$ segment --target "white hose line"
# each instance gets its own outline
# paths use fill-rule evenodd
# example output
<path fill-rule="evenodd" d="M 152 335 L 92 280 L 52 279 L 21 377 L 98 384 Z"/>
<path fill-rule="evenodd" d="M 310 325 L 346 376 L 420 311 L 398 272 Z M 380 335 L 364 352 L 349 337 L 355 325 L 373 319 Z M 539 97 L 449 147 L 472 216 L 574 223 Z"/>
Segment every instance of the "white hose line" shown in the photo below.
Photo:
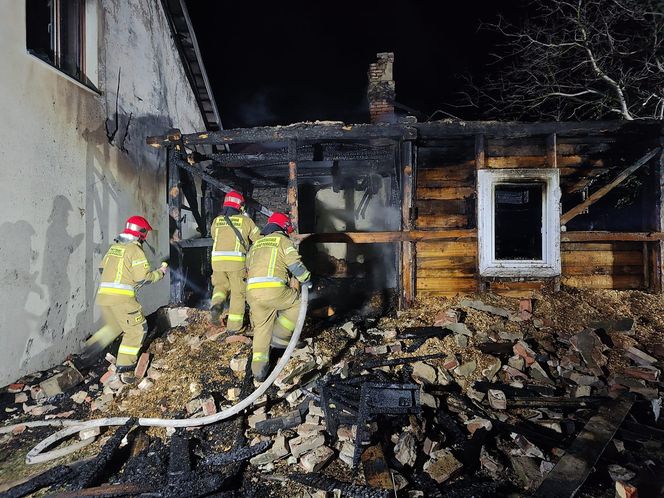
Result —
<path fill-rule="evenodd" d="M 288 345 L 276 366 L 264 382 L 250 395 L 239 403 L 216 414 L 194 419 L 176 419 L 142 418 L 137 419 L 137 425 L 155 427 L 196 427 L 211 424 L 232 417 L 251 405 L 271 387 L 275 380 L 285 367 L 296 347 L 305 321 L 308 303 L 308 290 L 307 286 L 302 286 L 301 295 L 301 303 L 295 329 Z M 77 450 L 81 447 L 78 443 L 44 453 L 44 450 L 57 442 L 82 430 L 96 427 L 125 425 L 131 417 L 113 417 L 84 421 L 61 430 L 46 438 L 33 447 L 26 456 L 26 464 L 42 463 L 60 457 Z M 76 423 L 76 421 L 60 421 L 63 422 Z"/>
<path fill-rule="evenodd" d="M 58 420 L 52 420 L 28 421 L 7 426 L 0 427 L 0 434 L 4 434 L 12 432 L 17 428 L 23 426 L 27 428 L 49 426 L 61 427 L 66 426 L 80 425 L 84 421 L 67 419 L 63 420 L 62 419 Z"/>

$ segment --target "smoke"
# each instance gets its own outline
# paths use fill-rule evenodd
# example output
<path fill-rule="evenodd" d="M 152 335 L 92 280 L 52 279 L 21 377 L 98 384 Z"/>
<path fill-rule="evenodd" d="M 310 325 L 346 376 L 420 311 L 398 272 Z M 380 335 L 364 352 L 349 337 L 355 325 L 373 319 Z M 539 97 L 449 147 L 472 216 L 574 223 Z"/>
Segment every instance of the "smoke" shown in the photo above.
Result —
<path fill-rule="evenodd" d="M 271 96 L 269 90 L 265 90 L 255 94 L 247 101 L 243 102 L 239 105 L 238 114 L 239 115 L 244 127 L 250 127 L 272 125 L 278 122 L 278 117 L 272 109 L 270 104 Z"/>

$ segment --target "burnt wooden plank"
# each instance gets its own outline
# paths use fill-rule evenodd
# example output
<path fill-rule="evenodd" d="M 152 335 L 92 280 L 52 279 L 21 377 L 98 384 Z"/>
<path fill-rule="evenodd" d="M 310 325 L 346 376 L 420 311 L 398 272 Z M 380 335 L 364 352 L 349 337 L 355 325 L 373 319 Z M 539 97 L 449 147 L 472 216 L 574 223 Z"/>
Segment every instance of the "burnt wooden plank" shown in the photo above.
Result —
<path fill-rule="evenodd" d="M 633 405 L 634 400 L 626 398 L 622 398 L 613 403 L 602 406 L 596 415 L 591 418 L 563 456 L 535 492 L 534 496 L 538 498 L 552 498 L 571 497 L 575 496 L 591 472 L 594 466 L 617 431 Z"/>
<path fill-rule="evenodd" d="M 339 122 L 329 123 L 300 123 L 284 126 L 271 126 L 222 130 L 211 132 L 203 132 L 181 135 L 182 142 L 186 145 L 220 145 L 236 143 L 285 142 L 292 139 L 301 140 L 328 140 L 332 139 L 347 140 L 365 140 L 379 138 L 410 139 L 416 138 L 416 130 L 412 127 L 403 125 L 383 123 L 369 124 L 355 124 L 349 125 Z M 147 137 L 146 142 L 149 146 L 158 147 L 172 144 L 169 135 Z"/>
<path fill-rule="evenodd" d="M 475 196 L 475 186 L 464 186 L 462 187 L 447 187 L 437 188 L 419 187 L 417 190 L 417 195 L 418 199 L 431 199 L 438 200 L 461 199 Z"/>
<path fill-rule="evenodd" d="M 417 228 L 422 229 L 449 228 L 467 228 L 470 224 L 469 216 L 465 214 L 448 214 L 434 215 L 426 214 L 419 217 L 416 222 Z"/>

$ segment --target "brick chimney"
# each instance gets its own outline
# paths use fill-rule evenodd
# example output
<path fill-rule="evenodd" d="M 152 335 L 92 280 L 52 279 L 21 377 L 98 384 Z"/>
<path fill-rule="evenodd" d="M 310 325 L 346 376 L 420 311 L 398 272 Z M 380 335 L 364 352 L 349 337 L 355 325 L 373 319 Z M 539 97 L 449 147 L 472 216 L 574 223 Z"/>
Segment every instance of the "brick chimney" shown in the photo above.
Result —
<path fill-rule="evenodd" d="M 393 79 L 393 73 L 394 53 L 391 52 L 377 53 L 377 62 L 370 64 L 368 75 L 368 95 L 370 118 L 371 123 L 386 122 L 396 122 L 396 117 L 394 111 L 395 89 L 395 83 Z"/>

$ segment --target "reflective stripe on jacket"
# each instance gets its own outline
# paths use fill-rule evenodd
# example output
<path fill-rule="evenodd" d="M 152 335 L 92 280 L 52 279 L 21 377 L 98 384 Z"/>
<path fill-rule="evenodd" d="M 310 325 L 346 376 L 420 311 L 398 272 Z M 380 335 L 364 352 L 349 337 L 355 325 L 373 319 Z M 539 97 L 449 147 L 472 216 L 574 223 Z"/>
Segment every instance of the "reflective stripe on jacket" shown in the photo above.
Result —
<path fill-rule="evenodd" d="M 302 282 L 308 281 L 311 275 L 302 262 L 300 254 L 291 240 L 284 234 L 276 232 L 258 239 L 252 246 L 249 253 L 247 263 L 248 271 L 247 290 L 266 288 L 282 287 L 286 285 L 290 273 Z"/>
<path fill-rule="evenodd" d="M 97 301 L 103 304 L 110 304 L 114 301 L 122 300 L 128 298 L 134 298 L 137 286 L 155 282 L 163 278 L 163 273 L 158 270 L 150 271 L 150 266 L 143 250 L 138 242 L 116 243 L 111 246 L 99 265 L 102 272 Z"/>
<path fill-rule="evenodd" d="M 213 265 L 213 270 L 228 271 L 240 270 L 244 267 L 246 259 L 246 251 L 235 232 L 228 224 L 224 216 L 219 216 L 212 221 L 211 229 L 213 237 L 213 245 L 211 257 L 211 261 Z M 238 214 L 229 216 L 229 219 L 242 236 L 244 243 L 247 247 L 260 236 L 260 231 L 251 218 L 245 215 Z"/>

